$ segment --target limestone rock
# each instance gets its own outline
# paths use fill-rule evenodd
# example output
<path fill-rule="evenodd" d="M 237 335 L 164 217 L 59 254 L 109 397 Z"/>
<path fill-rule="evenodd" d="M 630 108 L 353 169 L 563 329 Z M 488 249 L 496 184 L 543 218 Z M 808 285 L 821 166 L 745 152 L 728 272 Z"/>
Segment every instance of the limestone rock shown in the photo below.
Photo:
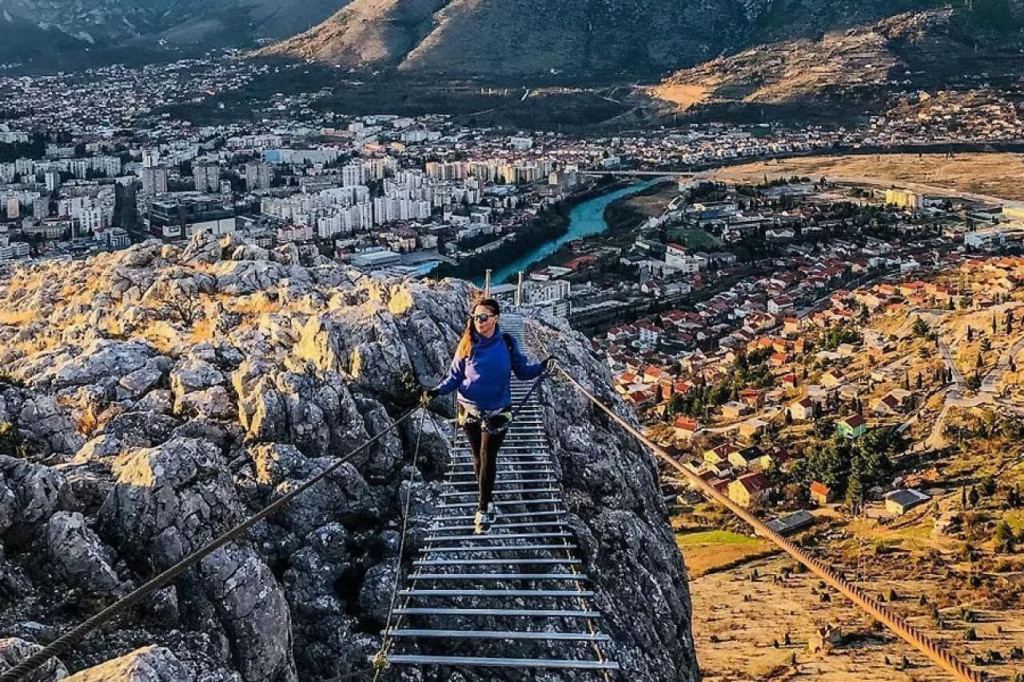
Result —
<path fill-rule="evenodd" d="M 296 448 L 292 444 L 256 444 L 249 448 L 249 455 L 252 460 L 257 482 L 263 485 L 277 486 L 288 478 L 303 478 L 308 475 L 310 465 L 308 459 Z"/>
<path fill-rule="evenodd" d="M 200 571 L 207 596 L 214 605 L 222 624 L 233 643 L 232 648 L 239 671 L 247 682 L 293 682 L 297 677 L 292 657 L 291 618 L 283 591 L 274 578 L 270 570 L 252 550 L 227 545 L 201 561 Z"/>
<path fill-rule="evenodd" d="M 98 537 L 86 526 L 84 518 L 80 513 L 58 512 L 50 518 L 44 532 L 44 541 L 48 557 L 58 575 L 69 584 L 94 595 L 109 596 L 119 592 L 122 584 L 112 566 L 114 562 L 113 552 L 102 544 Z"/>
<path fill-rule="evenodd" d="M 208 441 L 184 438 L 175 438 L 157 447 L 128 451 L 115 460 L 115 485 L 99 513 L 99 533 L 122 554 L 153 565 L 161 571 L 239 521 L 241 511 L 235 491 L 219 448 Z"/>
<path fill-rule="evenodd" d="M 205 389 L 225 383 L 225 376 L 208 361 L 197 359 L 189 359 L 181 362 L 173 369 L 170 375 L 171 390 L 179 401 L 185 394 Z"/>
<path fill-rule="evenodd" d="M 6 671 L 42 649 L 44 647 L 16 638 L 0 638 L 0 673 Z M 23 682 L 53 682 L 66 679 L 69 671 L 59 659 L 51 658 L 38 669 L 27 677 L 23 678 Z"/>
<path fill-rule="evenodd" d="M 68 264 L 49 260 L 0 272 L 0 311 L 30 316 L 23 325 L 0 325 L 0 365 L 27 388 L 0 383 L 0 422 L 11 422 L 26 438 L 17 458 L 0 456 L 0 585 L 8 634 L 43 642 L 78 622 L 74 609 L 52 608 L 47 589 L 71 606 L 79 593 L 101 598 L 158 572 L 353 452 L 345 464 L 275 515 L 255 525 L 240 544 L 225 546 L 143 604 L 137 615 L 91 641 L 87 662 L 114 659 L 143 642 L 165 645 L 78 674 L 117 681 L 120 674 L 177 676 L 169 651 L 193 682 L 267 682 L 329 678 L 365 669 L 367 656 L 378 649 L 395 574 L 409 570 L 396 559 L 402 510 L 410 503 L 406 559 L 414 558 L 441 500 L 451 426 L 444 422 L 445 400 L 416 411 L 396 430 L 393 421 L 416 403 L 419 386 L 435 384 L 447 371 L 472 291 L 463 281 L 434 284 L 367 277 L 293 244 L 267 251 L 237 233 L 221 239 L 199 232 L 183 249 L 153 241 Z M 596 603 L 614 640 L 607 649 L 631 682 L 689 682 L 699 677 L 692 641 L 686 571 L 668 526 L 653 458 L 620 430 L 595 420 L 589 404 L 562 382 L 542 383 L 539 396 L 583 569 L 595 579 Z M 531 329 L 571 373 L 626 415 L 630 411 L 609 388 L 609 371 L 588 352 L 587 340 L 558 320 L 544 319 Z M 462 674 L 466 682 L 521 680 L 522 670 Z M 548 681 L 582 679 L 569 673 L 551 673 Z"/>
<path fill-rule="evenodd" d="M 203 390 L 185 394 L 181 396 L 176 405 L 176 410 L 179 414 L 214 419 L 228 419 L 236 414 L 237 408 L 224 386 L 217 385 Z"/>
<path fill-rule="evenodd" d="M 6 538 L 18 543 L 28 540 L 47 522 L 54 512 L 71 504 L 70 495 L 65 479 L 52 468 L 5 456 L 0 457 L 0 496 L 9 500 L 9 496 L 2 493 L 5 488 L 14 495 L 13 513 L 8 517 L 10 521 Z"/>
<path fill-rule="evenodd" d="M 68 682 L 195 682 L 195 678 L 169 649 L 163 647 L 149 646 L 132 652 L 126 655 L 80 672 L 68 678 Z"/>
<path fill-rule="evenodd" d="M 48 452 L 72 455 L 83 444 L 84 439 L 75 429 L 75 425 L 66 410 L 60 407 L 53 396 L 39 396 L 28 399 L 22 404 L 18 418 L 18 428 L 26 438 L 34 441 Z"/>

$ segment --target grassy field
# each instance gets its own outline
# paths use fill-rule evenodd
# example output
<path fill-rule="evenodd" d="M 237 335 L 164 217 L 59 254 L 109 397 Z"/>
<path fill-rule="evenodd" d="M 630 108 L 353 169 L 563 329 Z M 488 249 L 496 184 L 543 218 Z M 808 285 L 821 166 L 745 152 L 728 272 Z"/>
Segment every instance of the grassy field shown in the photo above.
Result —
<path fill-rule="evenodd" d="M 725 566 L 732 565 L 748 557 L 754 557 L 770 549 L 770 544 L 763 540 L 727 531 L 715 530 L 689 533 L 681 533 L 676 535 L 677 544 L 683 553 L 688 568 L 692 577 L 697 577 Z"/>
<path fill-rule="evenodd" d="M 672 181 L 658 184 L 638 194 L 632 196 L 624 200 L 622 204 L 647 217 L 657 217 L 662 215 L 668 207 L 671 201 L 679 195 L 677 183 Z"/>
<path fill-rule="evenodd" d="M 763 181 L 765 174 L 770 179 L 779 177 L 806 176 L 816 180 L 823 176 L 827 178 L 869 179 L 882 183 L 898 183 L 902 185 L 917 183 L 1013 200 L 1024 200 L 1024 185 L 1019 180 L 1024 169 L 1024 156 L 1010 153 L 964 153 L 947 159 L 944 154 L 904 154 L 798 158 L 767 162 L 760 162 L 720 169 L 714 175 L 714 180 L 726 182 L 757 183 Z"/>
<path fill-rule="evenodd" d="M 715 249 L 718 245 L 717 240 L 711 235 L 701 229 L 693 229 L 676 228 L 668 230 L 668 235 L 670 240 L 692 249 Z"/>

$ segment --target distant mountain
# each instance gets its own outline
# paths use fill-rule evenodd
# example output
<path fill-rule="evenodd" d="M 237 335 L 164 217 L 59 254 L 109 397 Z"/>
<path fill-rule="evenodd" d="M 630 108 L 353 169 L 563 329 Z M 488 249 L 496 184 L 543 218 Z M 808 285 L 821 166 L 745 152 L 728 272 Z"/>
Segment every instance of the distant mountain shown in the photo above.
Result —
<path fill-rule="evenodd" d="M 0 61 L 33 62 L 73 65 L 84 54 L 135 50 L 139 48 L 203 50 L 214 47 L 251 45 L 257 39 L 278 39 L 309 28 L 336 11 L 345 0 L 171 0 L 0 0 Z"/>
<path fill-rule="evenodd" d="M 883 37 L 873 36 L 871 26 L 892 16 L 949 8 L 961 20 L 960 32 L 1011 34 L 1022 0 L 843 0 L 508 0 L 355 0 L 316 27 L 263 50 L 257 54 L 309 59 L 349 69 L 461 77 L 532 77 L 543 76 L 650 77 L 765 45 L 802 40 L 806 46 L 822 42 L 826 34 L 839 36 L 839 49 L 848 53 L 864 48 L 883 59 L 879 64 L 861 59 L 873 80 L 894 63 Z M 830 67 L 858 66 L 855 60 L 831 63 Z M 841 38 L 850 29 L 859 37 L 847 42 Z M 794 68 L 800 68 L 800 59 L 787 61 Z"/>
<path fill-rule="evenodd" d="M 739 42 L 749 23 L 743 3 L 738 0 L 702 0 L 686 3 L 675 0 L 434 0 L 355 0 L 322 24 L 287 41 L 263 50 L 262 54 L 304 58 L 356 69 L 394 68 L 404 72 L 437 73 L 461 76 L 526 76 L 584 72 L 635 73 L 661 71 L 670 66 L 693 63 L 718 54 L 724 46 Z"/>
<path fill-rule="evenodd" d="M 1024 69 L 1019 50 L 1023 43 L 1024 14 L 1009 3 L 1003 3 L 1003 14 L 977 13 L 986 4 L 979 1 L 971 11 L 951 7 L 898 14 L 870 24 L 826 32 L 814 38 L 800 38 L 764 44 L 675 72 L 649 91 L 657 97 L 684 107 L 699 103 L 741 103 L 781 105 L 813 101 L 866 99 L 891 86 L 924 88 L 949 86 L 964 75 L 985 74 L 985 79 L 1019 78 Z"/>

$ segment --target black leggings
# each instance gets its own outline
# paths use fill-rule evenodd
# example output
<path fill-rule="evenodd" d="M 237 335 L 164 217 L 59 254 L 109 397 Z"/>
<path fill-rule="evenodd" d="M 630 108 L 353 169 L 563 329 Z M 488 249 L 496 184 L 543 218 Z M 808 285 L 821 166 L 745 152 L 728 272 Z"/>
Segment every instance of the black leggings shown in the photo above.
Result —
<path fill-rule="evenodd" d="M 492 499 L 496 473 L 496 468 L 498 452 L 505 437 L 507 421 L 501 414 L 487 418 L 489 429 L 479 420 L 475 419 L 467 420 L 463 425 L 472 452 L 474 473 L 477 479 L 479 495 L 478 509 L 485 512 Z"/>

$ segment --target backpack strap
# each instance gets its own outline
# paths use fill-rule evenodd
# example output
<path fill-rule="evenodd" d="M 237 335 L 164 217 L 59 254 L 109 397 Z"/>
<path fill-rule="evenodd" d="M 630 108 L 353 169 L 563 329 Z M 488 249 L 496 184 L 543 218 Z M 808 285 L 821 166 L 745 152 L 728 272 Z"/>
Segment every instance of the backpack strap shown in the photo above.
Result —
<path fill-rule="evenodd" d="M 514 338 L 507 332 L 503 332 L 502 335 L 506 346 L 509 352 L 510 356 L 514 353 Z"/>

